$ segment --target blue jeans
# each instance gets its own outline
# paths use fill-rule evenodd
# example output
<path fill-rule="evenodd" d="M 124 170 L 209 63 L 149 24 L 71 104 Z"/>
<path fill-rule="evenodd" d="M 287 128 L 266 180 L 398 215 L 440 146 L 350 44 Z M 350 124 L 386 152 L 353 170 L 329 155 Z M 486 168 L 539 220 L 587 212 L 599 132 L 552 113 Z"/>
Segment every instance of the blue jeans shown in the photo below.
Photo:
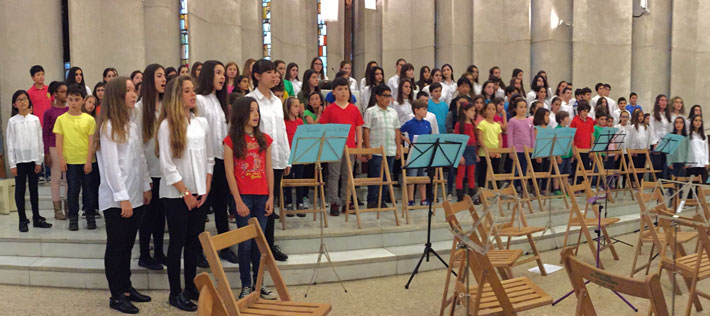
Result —
<path fill-rule="evenodd" d="M 516 152 L 517 156 L 521 169 L 522 174 L 523 172 L 523 177 L 526 173 L 527 169 L 527 160 L 524 152 Z M 522 186 L 520 180 L 515 180 L 514 184 L 516 188 L 520 188 L 519 189 L 515 189 L 522 193 Z M 520 176 L 516 169 L 515 176 Z"/>
<path fill-rule="evenodd" d="M 251 287 L 253 283 L 250 274 L 250 264 L 252 270 L 254 283 L 256 281 L 259 269 L 260 257 L 260 252 L 254 239 L 253 239 L 238 244 L 238 259 L 240 276 L 242 287 Z M 268 195 L 241 195 L 242 200 L 250 210 L 250 214 L 244 217 L 237 214 L 236 218 L 237 226 L 240 228 L 247 226 L 250 218 L 256 217 L 263 232 L 265 231 L 267 222 L 265 212 L 265 206 L 268 199 Z"/>
<path fill-rule="evenodd" d="M 371 159 L 368 162 L 368 178 L 375 178 L 380 176 L 382 165 L 382 156 L 373 155 Z M 380 186 L 372 185 L 368 187 L 367 202 L 370 203 L 377 202 L 378 198 L 378 193 Z M 389 171 L 392 176 L 392 170 L 394 159 L 393 155 L 389 157 L 386 157 Z M 387 189 L 386 191 L 386 186 L 382 186 L 383 195 L 382 202 L 385 202 L 389 200 L 389 193 Z M 385 174 L 383 170 L 382 174 L 382 178 L 385 179 Z M 391 179 L 395 181 L 395 179 Z"/>
<path fill-rule="evenodd" d="M 92 165 L 92 172 L 88 174 L 84 174 L 84 164 L 67 164 L 66 178 L 68 187 L 67 200 L 69 212 L 68 217 L 78 219 L 79 201 L 79 193 L 82 192 L 82 199 L 85 205 L 83 205 L 84 210 L 90 211 L 98 209 L 97 192 L 99 184 L 98 173 L 98 165 L 94 162 Z"/>

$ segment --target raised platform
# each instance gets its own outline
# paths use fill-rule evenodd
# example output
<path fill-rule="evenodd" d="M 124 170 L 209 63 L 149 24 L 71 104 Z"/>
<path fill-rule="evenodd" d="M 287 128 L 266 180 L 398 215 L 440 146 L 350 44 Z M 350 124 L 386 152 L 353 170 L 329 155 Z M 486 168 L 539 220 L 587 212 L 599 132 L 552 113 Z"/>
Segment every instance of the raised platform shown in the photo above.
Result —
<path fill-rule="evenodd" d="M 76 232 L 68 231 L 68 221 L 58 221 L 53 219 L 48 187 L 40 187 L 41 213 L 56 225 L 50 229 L 35 229 L 30 227 L 30 233 L 20 233 L 17 228 L 17 214 L 0 215 L 0 283 L 20 285 L 107 289 L 103 266 L 103 258 L 106 238 L 103 219 L 98 220 L 98 229 L 92 231 L 85 229 L 85 222 L 80 222 L 80 230 Z M 338 273 L 343 280 L 359 279 L 411 273 L 423 251 L 427 224 L 426 209 L 410 212 L 411 223 L 406 225 L 404 219 L 400 219 L 400 226 L 395 226 L 392 213 L 382 213 L 379 220 L 374 213 L 362 215 L 363 228 L 358 230 L 354 216 L 346 223 L 344 216 L 329 217 L 329 228 L 324 230 L 325 240 Z M 292 217 L 287 219 L 287 230 L 281 230 L 277 220 L 276 242 L 289 256 L 289 260 L 278 264 L 288 285 L 308 283 L 315 268 L 319 246 L 319 223 L 309 216 L 305 218 Z M 609 205 L 609 216 L 621 217 L 621 221 L 609 228 L 609 234 L 620 235 L 632 232 L 638 229 L 639 210 L 637 204 L 626 196 Z M 540 251 L 552 249 L 561 245 L 569 213 L 560 199 L 552 202 L 552 221 L 556 234 L 547 232 L 544 237 L 536 239 Z M 141 289 L 168 289 L 167 270 L 154 272 L 137 266 L 138 245 L 136 240 L 132 270 L 134 286 Z M 437 210 L 433 220 L 432 239 L 434 249 L 447 261 L 452 239 L 443 215 L 443 210 Z M 317 282 L 335 282 L 335 276 L 327 264 L 321 264 Z M 544 226 L 548 217 L 547 213 L 538 212 L 534 214 L 526 214 L 530 226 Z M 222 262 L 229 276 L 238 281 L 238 265 Z M 433 256 L 429 262 L 422 263 L 421 270 L 444 268 Z M 523 239 L 513 240 L 513 246 L 528 251 L 527 241 Z M 213 219 L 206 225 L 209 231 L 216 233 Z M 470 219 L 463 217 L 462 222 L 470 225 Z M 166 250 L 168 241 L 166 233 Z"/>

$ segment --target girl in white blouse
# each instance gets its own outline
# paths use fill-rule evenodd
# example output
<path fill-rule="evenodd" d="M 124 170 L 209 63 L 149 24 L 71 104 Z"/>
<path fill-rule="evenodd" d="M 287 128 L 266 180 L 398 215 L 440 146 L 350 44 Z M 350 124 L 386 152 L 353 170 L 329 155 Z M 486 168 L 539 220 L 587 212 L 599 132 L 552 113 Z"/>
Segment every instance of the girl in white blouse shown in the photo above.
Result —
<path fill-rule="evenodd" d="M 44 160 L 44 148 L 42 136 L 42 128 L 38 117 L 31 113 L 31 101 L 27 92 L 19 90 L 12 95 L 12 117 L 8 120 L 7 133 L 7 157 L 11 172 L 15 179 L 15 201 L 18 211 L 20 232 L 27 232 L 29 221 L 26 216 L 25 209 L 25 195 L 26 183 L 29 183 L 30 199 L 33 215 L 33 227 L 42 228 L 48 228 L 53 227 L 39 214 L 38 203 L 38 174 L 41 170 L 41 165 Z"/>
<path fill-rule="evenodd" d="M 412 104 L 414 94 L 412 90 L 412 85 L 411 81 L 400 81 L 398 93 L 392 106 L 397 112 L 400 126 L 407 122 L 409 119 L 410 115 L 413 115 L 411 102 Z"/>
<path fill-rule="evenodd" d="M 104 261 L 106 275 L 111 293 L 110 307 L 124 313 L 137 313 L 139 309 L 130 302 L 149 302 L 151 298 L 139 293 L 131 286 L 130 275 L 130 266 L 132 250 L 145 205 L 151 201 L 151 184 L 142 147 L 141 133 L 136 124 L 130 121 L 130 112 L 134 107 L 137 98 L 132 81 L 126 77 L 118 77 L 108 82 L 105 91 L 105 101 L 98 122 L 98 127 L 95 132 L 97 161 L 101 178 L 98 203 L 99 209 L 104 211 L 107 239 Z"/>
<path fill-rule="evenodd" d="M 668 101 L 666 96 L 660 93 L 656 98 L 654 105 L 653 111 L 650 117 L 649 127 L 653 132 L 653 137 L 651 143 L 654 148 L 660 139 L 661 139 L 672 130 L 672 123 L 670 110 L 668 107 Z M 666 160 L 666 154 L 658 152 L 651 152 L 651 158 L 654 169 L 659 171 L 657 173 L 657 178 L 667 178 L 665 174 L 661 175 L 661 170 L 665 170 Z"/>
<path fill-rule="evenodd" d="M 702 116 L 696 115 L 691 117 L 691 126 L 688 146 L 687 167 L 687 172 L 688 176 L 696 175 L 702 177 L 702 183 L 705 183 L 707 176 L 707 167 L 710 165 L 708 153 L 708 143 L 704 132 L 704 128 Z"/>
<path fill-rule="evenodd" d="M 207 209 L 211 208 L 214 213 L 216 227 L 219 234 L 229 232 L 229 224 L 227 210 L 229 191 L 225 175 L 222 140 L 227 136 L 227 94 L 225 68 L 221 61 L 209 60 L 204 62 L 202 71 L 198 79 L 197 90 L 197 115 L 206 119 L 210 127 L 208 134 L 208 140 L 214 149 L 213 155 L 214 163 L 214 169 Z M 220 257 L 232 263 L 237 263 L 236 254 L 227 247 L 219 252 Z M 200 252 L 200 261 L 202 261 L 202 252 Z"/>
<path fill-rule="evenodd" d="M 203 231 L 206 214 L 206 201 L 211 187 L 214 164 L 214 142 L 210 137 L 210 125 L 206 118 L 196 116 L 196 101 L 195 84 L 189 76 L 181 76 L 168 82 L 162 104 L 162 109 L 159 121 L 157 150 L 159 155 L 162 177 L 160 185 L 160 197 L 165 205 L 166 215 L 170 237 L 167 266 L 170 289 L 169 303 L 182 310 L 195 311 L 197 306 L 189 301 L 198 299 L 198 292 L 193 281 L 196 274 L 196 262 L 199 249 L 198 235 Z M 185 292 L 182 291 L 180 277 L 180 262 L 183 247 Z M 203 72 L 208 69 L 203 66 Z"/>
<path fill-rule="evenodd" d="M 653 135 L 649 127 L 644 122 L 644 114 L 640 109 L 636 109 L 631 116 L 632 120 L 631 126 L 628 130 L 626 145 L 626 149 L 648 149 L 652 141 Z M 646 155 L 632 155 L 632 157 L 635 168 L 644 168 L 646 163 Z"/>
<path fill-rule="evenodd" d="M 360 94 L 360 98 L 358 99 L 360 112 L 364 116 L 365 111 L 370 107 L 376 104 L 374 95 L 373 93 L 376 87 L 381 84 L 384 84 L 384 72 L 382 68 L 376 65 L 368 72 L 368 77 L 365 85 L 361 86 L 362 90 Z"/>
<path fill-rule="evenodd" d="M 158 199 L 161 176 L 160 163 L 155 151 L 157 120 L 160 113 L 162 95 L 165 91 L 166 79 L 164 68 L 158 64 L 149 64 L 144 71 L 142 88 L 139 92 L 140 100 L 136 103 L 131 120 L 136 123 L 142 143 L 142 148 L 148 168 L 148 174 L 152 182 L 152 194 L 155 198 L 145 207 L 149 210 L 145 212 L 140 224 L 139 233 L 140 256 L 138 262 L 139 266 L 154 270 L 162 270 L 167 260 L 163 248 L 165 216 L 162 202 Z M 152 235 L 154 255 L 150 255 L 150 245 Z"/>

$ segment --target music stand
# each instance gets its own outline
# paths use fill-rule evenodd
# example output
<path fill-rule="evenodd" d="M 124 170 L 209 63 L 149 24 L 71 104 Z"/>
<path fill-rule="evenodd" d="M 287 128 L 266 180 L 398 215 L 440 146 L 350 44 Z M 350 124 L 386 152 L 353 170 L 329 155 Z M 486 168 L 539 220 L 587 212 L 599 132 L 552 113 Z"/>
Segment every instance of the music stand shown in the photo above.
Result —
<path fill-rule="evenodd" d="M 428 168 L 428 174 L 431 186 L 434 180 L 434 168 L 443 167 L 458 167 L 459 161 L 462 156 L 469 138 L 467 135 L 455 134 L 440 134 L 436 135 L 428 134 L 426 135 L 419 135 L 415 141 L 410 144 L 410 149 L 406 164 L 404 169 L 409 169 Z M 420 266 L 425 257 L 428 263 L 430 253 L 434 255 L 447 267 L 447 263 L 441 258 L 431 246 L 431 233 L 433 198 L 433 192 L 427 192 L 427 200 L 429 201 L 427 235 L 424 251 L 404 288 L 408 289 L 410 284 L 414 277 L 418 272 Z"/>
<path fill-rule="evenodd" d="M 293 146 L 288 160 L 289 164 L 307 164 L 314 163 L 316 167 L 316 176 L 321 197 L 320 226 L 320 244 L 317 262 L 313 274 L 306 291 L 304 297 L 307 297 L 311 285 L 316 285 L 316 280 L 323 255 L 346 293 L 348 292 L 333 265 L 325 243 L 323 235 L 324 219 L 326 215 L 325 208 L 325 197 L 321 162 L 337 161 L 342 159 L 343 154 L 350 128 L 350 124 L 308 124 L 299 126 L 294 136 Z M 319 191 L 314 193 L 318 195 Z M 313 201 L 317 201 L 316 197 Z"/>
<path fill-rule="evenodd" d="M 554 171 L 555 175 L 550 177 L 546 187 L 547 191 L 550 192 L 550 183 L 555 177 L 559 181 L 567 181 L 565 176 L 562 175 L 556 162 L 555 157 L 566 155 L 570 152 L 572 145 L 574 136 L 576 132 L 576 128 L 570 128 L 543 129 L 538 129 L 535 146 L 532 157 L 532 159 L 549 157 L 550 161 L 550 173 Z M 543 231 L 539 239 L 543 237 L 548 230 L 553 234 L 553 241 L 556 249 L 560 248 L 554 238 L 555 233 L 552 223 L 552 202 L 549 200 L 548 218 Z M 561 188 L 564 192 L 564 186 L 561 185 Z"/>

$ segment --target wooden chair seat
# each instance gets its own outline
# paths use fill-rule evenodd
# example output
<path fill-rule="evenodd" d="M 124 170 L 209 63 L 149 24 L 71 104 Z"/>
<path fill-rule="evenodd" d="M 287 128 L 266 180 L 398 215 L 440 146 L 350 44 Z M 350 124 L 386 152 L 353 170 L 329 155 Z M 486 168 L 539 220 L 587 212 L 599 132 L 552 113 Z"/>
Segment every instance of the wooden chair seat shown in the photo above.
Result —
<path fill-rule="evenodd" d="M 539 287 L 526 277 L 520 277 L 512 279 L 500 281 L 506 295 L 509 299 L 515 312 L 523 311 L 551 304 L 553 299 Z M 504 315 L 503 309 L 490 284 L 486 283 L 481 294 L 480 305 L 477 315 Z M 470 288 L 469 294 L 473 297 L 477 297 L 478 288 Z M 464 292 L 465 285 L 458 281 L 457 286 L 459 290 Z"/>
<path fill-rule="evenodd" d="M 698 234 L 697 232 L 686 231 L 678 232 L 676 239 L 677 243 L 682 244 L 686 243 L 696 238 Z M 652 234 L 650 231 L 646 231 L 646 232 L 642 234 L 642 241 L 645 243 L 649 243 L 653 241 Z M 658 237 L 660 241 L 665 241 L 665 234 L 659 234 Z M 671 234 L 675 234 L 672 231 Z"/>
<path fill-rule="evenodd" d="M 698 253 L 685 256 L 676 259 L 676 267 L 683 273 L 688 276 L 692 277 L 696 267 Z M 698 270 L 698 279 L 701 280 L 710 277 L 710 261 L 707 254 L 703 254 L 700 262 L 700 266 Z M 664 263 L 667 267 L 672 269 L 673 261 L 672 263 L 672 258 L 664 258 Z"/>
<path fill-rule="evenodd" d="M 618 218 L 602 218 L 601 221 L 601 226 L 604 227 L 618 222 L 621 220 Z M 600 222 L 598 218 L 585 218 L 584 221 L 587 227 L 596 227 Z M 568 222 L 572 226 L 580 226 L 579 220 L 575 218 L 575 220 Z"/>
<path fill-rule="evenodd" d="M 514 227 L 505 227 L 505 225 L 499 225 L 497 229 L 500 236 L 505 237 L 517 237 L 526 236 L 526 235 L 544 231 L 545 229 L 544 227 L 524 226 L 518 227 L 512 226 Z"/>
<path fill-rule="evenodd" d="M 331 310 L 330 304 L 309 303 L 288 301 L 279 301 L 258 299 L 256 302 L 240 310 L 242 315 L 269 315 L 292 316 L 300 315 L 307 316 L 327 315 Z"/>

